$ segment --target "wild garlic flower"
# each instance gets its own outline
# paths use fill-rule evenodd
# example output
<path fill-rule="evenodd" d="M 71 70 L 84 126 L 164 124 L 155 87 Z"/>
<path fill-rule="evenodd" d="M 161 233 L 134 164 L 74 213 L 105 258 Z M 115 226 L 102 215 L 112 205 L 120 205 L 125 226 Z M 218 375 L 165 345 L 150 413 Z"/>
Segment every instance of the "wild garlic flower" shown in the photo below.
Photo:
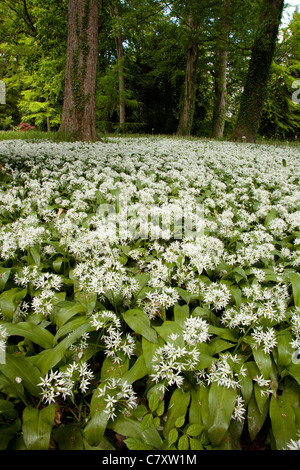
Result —
<path fill-rule="evenodd" d="M 215 383 L 226 388 L 231 388 L 238 391 L 241 387 L 240 382 L 241 378 L 245 375 L 245 368 L 240 364 L 241 360 L 238 356 L 227 353 L 223 353 L 217 361 L 212 364 L 206 371 L 201 370 L 196 372 L 195 375 L 196 382 L 200 385 L 202 384 L 209 385 L 214 382 Z"/>
<path fill-rule="evenodd" d="M 209 328 L 209 324 L 204 320 L 199 317 L 189 317 L 185 322 L 185 327 L 183 332 L 183 336 L 184 340 L 187 344 L 192 345 L 199 344 L 207 341 L 211 336 L 208 332 Z"/>
<path fill-rule="evenodd" d="M 184 379 L 181 373 L 185 371 L 190 371 L 194 370 L 199 359 L 199 351 L 197 351 L 196 347 L 192 348 L 188 346 L 181 347 L 168 342 L 156 350 L 152 360 L 152 367 L 154 372 L 151 375 L 152 379 L 157 383 L 162 382 L 165 387 L 175 385 L 181 387 Z"/>
<path fill-rule="evenodd" d="M 44 402 L 48 404 L 55 403 L 57 398 L 61 396 L 63 400 L 74 395 L 74 391 L 78 388 L 83 394 L 87 391 L 93 377 L 93 374 L 87 363 L 73 363 L 67 367 L 64 371 L 55 371 L 51 370 L 44 378 L 41 378 L 41 382 L 38 384 L 42 389 L 41 395 Z"/>
<path fill-rule="evenodd" d="M 271 327 L 267 328 L 264 332 L 264 330 L 262 326 L 258 326 L 258 327 L 253 328 L 253 332 L 251 334 L 255 341 L 255 345 L 254 345 L 256 349 L 260 347 L 261 347 L 266 354 L 268 354 L 274 349 L 277 344 L 276 335 L 276 331 Z"/>
<path fill-rule="evenodd" d="M 126 384 L 128 383 L 120 378 L 112 378 L 104 380 L 98 388 L 98 396 L 99 398 L 103 397 L 103 401 L 105 402 L 105 408 L 104 412 L 108 414 L 110 419 L 114 420 L 117 416 L 117 413 L 121 413 L 126 416 L 130 416 L 132 412 L 137 406 L 137 396 L 134 391 L 132 385 Z"/>

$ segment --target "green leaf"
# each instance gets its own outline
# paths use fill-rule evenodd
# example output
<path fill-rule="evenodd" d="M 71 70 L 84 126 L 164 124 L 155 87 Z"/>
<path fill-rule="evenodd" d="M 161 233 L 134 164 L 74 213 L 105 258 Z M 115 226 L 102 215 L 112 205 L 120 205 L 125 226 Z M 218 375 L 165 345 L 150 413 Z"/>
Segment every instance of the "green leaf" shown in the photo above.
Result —
<path fill-rule="evenodd" d="M 214 382 L 210 385 L 208 401 L 210 420 L 208 430 L 208 434 L 211 441 L 214 445 L 220 444 L 224 437 L 229 427 L 233 411 L 235 406 L 237 393 L 236 390 L 219 386 L 218 384 Z"/>
<path fill-rule="evenodd" d="M 42 327 L 28 322 L 21 322 L 16 324 L 10 323 L 5 323 L 5 328 L 9 336 L 18 336 L 23 337 L 28 339 L 34 343 L 37 344 L 43 348 L 48 349 L 53 347 L 54 341 L 54 337 L 49 331 Z"/>
<path fill-rule="evenodd" d="M 145 339 L 146 338 L 142 338 L 142 347 L 144 360 L 146 367 L 146 371 L 149 375 L 155 372 L 153 369 L 153 356 L 158 348 L 159 344 L 154 343 Z M 159 341 L 162 343 L 162 340 Z"/>
<path fill-rule="evenodd" d="M 172 341 L 171 340 L 170 336 L 174 334 L 178 336 L 176 340 L 175 339 L 175 344 L 182 347 L 184 346 L 184 341 L 182 335 L 182 327 L 174 321 L 165 321 L 162 326 L 156 327 L 155 328 L 155 329 L 161 338 L 166 342 Z"/>
<path fill-rule="evenodd" d="M 196 437 L 200 435 L 204 429 L 204 427 L 198 424 L 191 424 L 193 425 L 189 425 L 186 431 L 187 435 L 194 437 Z"/>
<path fill-rule="evenodd" d="M 149 400 L 148 404 L 151 411 L 154 412 L 157 408 L 159 405 L 159 399 L 157 395 L 156 394 L 152 394 Z"/>
<path fill-rule="evenodd" d="M 145 415 L 142 421 L 142 429 L 143 431 L 150 428 L 153 424 L 153 415 L 150 413 L 149 413 Z"/>
<path fill-rule="evenodd" d="M 71 318 L 79 313 L 82 313 L 86 311 L 80 302 L 63 301 L 55 305 L 54 312 L 54 316 L 55 322 L 58 328 L 62 326 L 71 319 Z"/>
<path fill-rule="evenodd" d="M 6 354 L 6 363 L 10 368 L 15 377 L 20 377 L 22 380 L 22 385 L 29 391 L 31 395 L 39 397 L 41 391 L 37 384 L 40 383 L 41 374 L 38 368 L 31 362 L 29 357 L 13 355 L 14 354 Z"/>
<path fill-rule="evenodd" d="M 54 430 L 52 436 L 57 445 L 59 450 L 83 450 L 84 448 L 82 431 L 78 425 L 74 424 L 67 425 L 61 426 Z"/>
<path fill-rule="evenodd" d="M 172 428 L 174 429 L 171 429 L 168 435 L 168 441 L 170 446 L 176 442 L 178 438 L 178 432 L 176 428 Z"/>
<path fill-rule="evenodd" d="M 183 327 L 184 329 L 186 320 L 189 318 L 190 314 L 189 306 L 187 305 L 180 306 L 177 302 L 174 307 L 174 320 L 182 329 Z"/>
<path fill-rule="evenodd" d="M 253 393 L 248 403 L 247 412 L 247 419 L 249 435 L 252 442 L 256 437 L 261 429 L 268 415 L 269 407 L 267 401 L 264 406 L 263 412 L 260 412 Z"/>
<path fill-rule="evenodd" d="M 124 320 L 133 331 L 141 335 L 149 341 L 153 343 L 158 343 L 157 335 L 154 329 L 150 325 L 150 320 L 148 316 L 142 311 L 137 309 L 127 310 L 123 315 Z"/>
<path fill-rule="evenodd" d="M 290 331 L 283 331 L 285 332 L 280 332 L 277 336 L 277 346 L 278 358 L 277 356 L 278 365 L 285 367 L 286 367 L 292 362 L 293 356 L 295 352 L 291 345 L 292 337 Z"/>
<path fill-rule="evenodd" d="M 63 358 L 68 348 L 80 338 L 81 338 L 83 334 L 87 332 L 90 327 L 89 323 L 85 323 L 77 328 L 76 330 L 72 332 L 52 349 L 47 352 L 44 357 L 41 365 L 42 367 L 42 375 L 44 376 L 48 371 L 59 363 Z"/>
<path fill-rule="evenodd" d="M 11 271 L 11 269 L 9 268 L 1 268 L 0 266 L 0 290 L 1 292 L 4 288 L 9 278 Z"/>
<path fill-rule="evenodd" d="M 142 355 L 138 357 L 134 364 L 123 376 L 123 380 L 127 382 L 128 385 L 131 385 L 136 381 L 144 377 L 147 373 L 147 371 L 145 363 L 143 353 Z"/>
<path fill-rule="evenodd" d="M 188 436 L 184 435 L 182 436 L 181 436 L 178 442 L 178 450 L 188 450 L 189 448 L 189 441 Z"/>
<path fill-rule="evenodd" d="M 164 410 L 165 404 L 163 400 L 162 400 L 156 410 L 157 417 L 158 416 L 162 416 L 164 412 Z"/>
<path fill-rule="evenodd" d="M 102 364 L 101 373 L 101 381 L 103 381 L 110 378 L 119 378 L 123 376 L 128 370 L 129 366 L 129 361 L 128 357 L 123 363 L 117 364 L 115 363 L 111 357 L 106 357 L 103 362 Z"/>
<path fill-rule="evenodd" d="M 89 314 L 92 314 L 96 306 L 97 300 L 97 294 L 93 294 L 84 292 L 82 291 L 77 291 L 74 296 L 75 300 L 79 302 L 82 306 L 84 311 Z"/>
<path fill-rule="evenodd" d="M 133 451 L 136 450 L 141 450 L 141 451 L 145 450 L 149 450 L 153 449 L 153 447 L 146 444 L 142 441 L 140 439 L 134 438 L 127 438 L 129 439 L 125 439 L 124 441 L 128 449 Z"/>
<path fill-rule="evenodd" d="M 296 307 L 300 307 L 300 276 L 299 274 L 295 272 L 296 273 L 289 273 L 288 276 L 292 285 L 293 295 L 294 300 L 294 304 Z"/>
<path fill-rule="evenodd" d="M 3 292 L 0 296 L 0 310 L 5 320 L 9 321 L 13 320 L 13 316 L 18 305 L 24 298 L 27 294 L 27 289 L 14 288 Z"/>
<path fill-rule="evenodd" d="M 293 407 L 289 401 L 282 396 L 278 396 L 277 399 L 272 395 L 270 405 L 270 416 L 272 428 L 273 435 L 276 442 L 276 450 L 283 450 L 290 441 L 292 439 L 297 439 L 297 431 L 295 421 L 295 412 Z"/>
<path fill-rule="evenodd" d="M 98 446 L 102 438 L 103 438 L 106 427 L 109 420 L 109 414 L 102 409 L 101 411 L 96 411 L 84 429 L 84 436 L 88 443 L 92 446 Z"/>
<path fill-rule="evenodd" d="M 203 447 L 200 441 L 196 439 L 190 439 L 190 449 L 195 451 L 199 450 L 203 450 Z"/>
<path fill-rule="evenodd" d="M 25 445 L 28 450 L 48 450 L 49 446 L 51 433 L 55 415 L 55 405 L 50 405 L 40 410 L 36 408 L 30 406 L 25 408 L 23 412 L 23 422 L 22 429 L 23 437 Z"/>
<path fill-rule="evenodd" d="M 179 428 L 183 426 L 185 422 L 185 415 L 181 416 L 180 416 L 176 419 L 175 424 L 176 428 Z"/>
<path fill-rule="evenodd" d="M 175 428 L 175 423 L 179 417 L 185 416 L 190 402 L 190 392 L 185 392 L 180 389 L 176 389 L 172 394 L 169 405 L 167 413 L 167 420 L 163 432 L 164 436 L 166 439 L 171 429 Z"/>
<path fill-rule="evenodd" d="M 272 360 L 270 356 L 270 354 L 264 352 L 260 347 L 256 348 L 254 344 L 254 346 L 252 349 L 253 355 L 256 363 L 260 371 L 266 380 L 270 377 L 272 369 Z"/>

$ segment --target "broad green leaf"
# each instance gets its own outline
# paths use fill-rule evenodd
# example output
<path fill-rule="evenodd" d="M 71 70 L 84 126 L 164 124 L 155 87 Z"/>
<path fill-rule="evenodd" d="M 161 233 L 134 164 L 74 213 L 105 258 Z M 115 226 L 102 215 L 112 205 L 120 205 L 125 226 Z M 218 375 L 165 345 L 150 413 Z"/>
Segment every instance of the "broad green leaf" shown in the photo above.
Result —
<path fill-rule="evenodd" d="M 71 333 L 59 343 L 52 349 L 47 352 L 42 363 L 42 375 L 44 376 L 48 371 L 59 363 L 63 358 L 66 352 L 71 345 L 75 343 L 78 339 L 82 337 L 83 334 L 87 332 L 90 327 L 89 323 L 85 323 L 77 328 L 76 330 Z"/>
<path fill-rule="evenodd" d="M 62 326 L 67 322 L 73 317 L 79 313 L 82 313 L 86 311 L 80 302 L 63 301 L 55 305 L 54 312 L 54 316 L 55 322 L 58 328 Z"/>
<path fill-rule="evenodd" d="M 297 273 L 289 273 L 288 276 L 292 285 L 293 295 L 294 300 L 294 304 L 296 307 L 300 307 L 300 275 Z"/>
<path fill-rule="evenodd" d="M 28 322 L 21 322 L 16 324 L 10 323 L 5 323 L 5 328 L 9 336 L 18 336 L 23 337 L 28 339 L 34 343 L 37 344 L 43 348 L 48 349 L 53 347 L 54 341 L 54 337 L 49 331 L 42 327 Z"/>
<path fill-rule="evenodd" d="M 158 343 L 157 335 L 154 329 L 150 325 L 150 320 L 148 316 L 142 311 L 137 309 L 127 310 L 123 315 L 124 320 L 133 331 L 141 335 L 149 341 L 154 343 Z"/>
<path fill-rule="evenodd" d="M 94 310 L 96 306 L 97 300 L 97 294 L 93 294 L 84 292 L 82 291 L 77 291 L 74 296 L 75 300 L 81 304 L 83 308 L 83 312 L 84 311 L 89 314 L 93 313 Z"/>
<path fill-rule="evenodd" d="M 5 320 L 12 321 L 16 309 L 19 303 L 24 299 L 27 294 L 27 289 L 15 288 L 3 292 L 0 296 L 0 310 Z"/>
<path fill-rule="evenodd" d="M 237 393 L 235 389 L 227 388 L 220 386 L 215 382 L 210 385 L 208 401 L 210 420 L 208 430 L 208 434 L 212 444 L 217 445 L 221 443 L 229 427 L 233 411 L 235 406 Z"/>
<path fill-rule="evenodd" d="M 176 288 L 176 289 L 181 298 L 187 303 L 185 304 L 189 304 L 190 302 L 191 297 L 189 293 L 186 290 L 179 287 Z"/>
<path fill-rule="evenodd" d="M 124 362 L 119 364 L 114 362 L 112 358 L 110 357 L 106 357 L 103 362 L 102 364 L 101 373 L 101 380 L 103 381 L 110 378 L 119 378 L 123 376 L 128 370 L 129 366 L 129 359 L 127 358 Z"/>
<path fill-rule="evenodd" d="M 189 318 L 190 314 L 189 306 L 187 305 L 180 306 L 177 302 L 174 307 L 174 320 L 182 329 L 183 327 L 184 329 L 186 320 Z"/>
<path fill-rule="evenodd" d="M 238 341 L 238 339 L 234 333 L 228 329 L 226 328 L 214 327 L 216 326 L 209 325 L 209 327 L 208 331 L 211 335 L 215 335 L 219 337 L 229 341 L 236 342 Z"/>
<path fill-rule="evenodd" d="M 254 440 L 261 429 L 268 415 L 269 406 L 267 401 L 265 404 L 264 409 L 262 413 L 259 411 L 254 394 L 253 393 L 248 403 L 247 412 L 247 419 L 249 435 L 251 440 Z"/>
<path fill-rule="evenodd" d="M 261 373 L 264 377 L 266 380 L 270 377 L 272 369 L 272 360 L 269 353 L 265 353 L 260 347 L 256 348 L 255 345 L 252 349 L 254 359 Z"/>
<path fill-rule="evenodd" d="M 41 378 L 41 374 L 39 370 L 31 361 L 29 357 L 13 355 L 14 354 L 6 354 L 6 363 L 10 368 L 15 377 L 19 377 L 22 381 L 22 385 L 29 391 L 31 395 L 35 396 L 39 396 L 41 391 L 38 385 Z"/>
<path fill-rule="evenodd" d="M 104 435 L 105 430 L 109 419 L 109 414 L 105 413 L 105 409 L 94 413 L 92 417 L 84 429 L 84 436 L 90 446 L 98 446 L 100 442 Z"/>
<path fill-rule="evenodd" d="M 167 438 L 170 431 L 172 429 L 175 427 L 175 423 L 179 417 L 185 416 L 190 402 L 190 392 L 185 392 L 180 389 L 176 389 L 172 394 L 168 408 L 167 415 L 167 420 L 163 432 L 164 437 Z"/>
<path fill-rule="evenodd" d="M 54 344 L 56 344 L 60 338 L 61 338 L 76 330 L 76 329 L 82 325 L 88 324 L 87 323 L 87 318 L 84 316 L 79 316 L 69 321 L 62 326 L 58 329 L 54 338 Z"/>
<path fill-rule="evenodd" d="M 143 355 L 146 367 L 148 374 L 150 374 L 154 373 L 153 366 L 153 356 L 158 348 L 159 344 L 154 343 L 145 339 L 146 338 L 142 338 L 142 345 Z M 162 340 L 160 340 L 161 342 L 162 344 Z"/>
<path fill-rule="evenodd" d="M 282 396 L 277 396 L 277 399 L 272 395 L 270 405 L 270 415 L 272 430 L 276 444 L 276 450 L 283 450 L 291 440 L 297 438 L 297 430 L 295 422 L 295 412 L 293 407 L 289 401 Z"/>
<path fill-rule="evenodd" d="M 59 450 L 83 450 L 84 448 L 83 436 L 81 428 L 75 424 L 69 424 L 71 425 L 66 425 L 58 427 L 52 433 L 52 437 L 57 445 Z"/>
<path fill-rule="evenodd" d="M 144 377 L 147 373 L 147 371 L 143 355 L 140 355 L 134 363 L 132 367 L 126 372 L 125 372 L 123 376 L 123 380 L 127 382 L 128 385 L 131 385 L 136 381 Z"/>
<path fill-rule="evenodd" d="M 40 251 L 39 246 L 35 246 L 30 248 L 30 253 L 33 259 L 36 266 L 39 267 L 41 262 Z"/>
<path fill-rule="evenodd" d="M 40 410 L 36 408 L 29 406 L 24 409 L 23 414 L 23 420 L 22 429 L 23 437 L 25 445 L 28 450 L 48 450 L 51 436 L 52 426 L 54 422 L 55 412 L 55 405 L 50 405 Z"/>
<path fill-rule="evenodd" d="M 4 289 L 7 282 L 9 278 L 11 271 L 11 269 L 9 268 L 4 268 L 0 267 L 0 291 L 2 291 Z"/>
<path fill-rule="evenodd" d="M 176 345 L 182 347 L 184 346 L 184 342 L 182 334 L 182 327 L 174 321 L 165 321 L 162 326 L 155 327 L 155 329 L 160 337 L 166 342 L 172 342 L 174 341 Z M 177 335 L 177 339 L 175 340 L 171 340 L 171 335 Z"/>
<path fill-rule="evenodd" d="M 277 355 L 278 365 L 285 367 L 287 367 L 292 361 L 295 350 L 291 347 L 292 336 L 290 332 L 291 331 L 285 331 L 279 333 L 276 338 L 277 340 Z"/>

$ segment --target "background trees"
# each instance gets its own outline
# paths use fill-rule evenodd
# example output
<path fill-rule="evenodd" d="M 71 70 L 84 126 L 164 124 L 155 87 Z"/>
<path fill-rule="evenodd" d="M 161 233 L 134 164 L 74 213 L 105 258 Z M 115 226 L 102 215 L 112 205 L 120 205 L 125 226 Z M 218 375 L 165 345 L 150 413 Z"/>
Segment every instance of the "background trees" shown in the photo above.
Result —
<path fill-rule="evenodd" d="M 246 99 L 249 75 L 253 84 L 267 67 L 261 68 L 260 59 L 256 69 L 249 65 L 258 45 L 262 45 L 261 37 L 263 29 L 260 20 L 263 5 L 272 0 L 164 0 L 89 0 L 93 12 L 97 7 L 97 31 L 92 34 L 95 46 L 92 62 L 94 66 L 93 79 L 88 71 L 85 78 L 96 84 L 93 98 L 89 98 L 91 90 L 84 89 L 83 80 L 78 80 L 79 96 L 91 106 L 81 124 L 82 129 L 89 128 L 87 139 L 95 139 L 96 133 L 121 131 L 202 136 L 220 138 L 231 138 L 234 129 L 252 141 L 255 133 L 270 138 L 294 138 L 299 128 L 300 113 L 298 105 L 291 103 L 292 83 L 300 77 L 299 38 L 299 13 L 295 13 L 289 25 L 280 31 L 279 39 L 273 43 L 274 54 L 269 73 L 265 75 L 261 109 L 249 112 L 249 104 Z M 7 89 L 7 105 L 0 105 L 0 129 L 8 129 L 18 125 L 22 120 L 42 130 L 69 130 L 72 112 L 71 85 L 65 87 L 74 51 L 68 53 L 68 17 L 71 22 L 67 0 L 3 0 L 0 6 L 0 78 L 5 81 Z M 257 118 L 251 137 L 241 125 L 241 115 Z M 71 14 L 75 9 L 79 19 L 80 13 L 76 2 L 86 4 L 87 0 L 69 0 Z M 80 125 L 73 123 L 74 130 L 80 130 Z M 265 55 L 271 58 L 270 51 L 266 49 Z"/>

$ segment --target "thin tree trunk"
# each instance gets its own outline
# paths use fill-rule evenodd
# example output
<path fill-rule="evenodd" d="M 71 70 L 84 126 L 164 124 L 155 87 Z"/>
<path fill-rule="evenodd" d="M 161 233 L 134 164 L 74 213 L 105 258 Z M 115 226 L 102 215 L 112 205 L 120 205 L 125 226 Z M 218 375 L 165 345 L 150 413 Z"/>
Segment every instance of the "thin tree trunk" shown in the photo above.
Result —
<path fill-rule="evenodd" d="M 239 112 L 237 122 L 233 133 L 232 140 L 239 141 L 244 139 L 248 142 L 255 142 L 261 118 L 270 72 L 273 57 L 283 8 L 284 0 L 264 0 L 263 10 L 259 22 L 257 34 L 253 45 L 251 57 L 244 90 L 241 99 Z"/>
<path fill-rule="evenodd" d="M 224 132 L 226 112 L 227 77 L 228 47 L 229 34 L 228 13 L 230 6 L 230 0 L 224 0 L 223 11 L 223 15 L 221 19 L 221 41 L 220 46 L 216 53 L 215 62 L 216 62 L 215 83 L 215 102 L 214 117 L 213 138 L 223 138 Z"/>
<path fill-rule="evenodd" d="M 185 80 L 184 99 L 183 106 L 179 122 L 177 131 L 177 135 L 182 136 L 190 136 L 193 123 L 195 104 L 196 78 L 196 74 L 198 54 L 198 45 L 194 38 L 193 39 L 192 43 L 188 50 L 187 54 L 187 58 Z M 193 33 L 195 33 L 198 27 L 193 18 L 190 14 L 189 21 L 189 27 L 193 37 Z"/>
<path fill-rule="evenodd" d="M 125 87 L 124 68 L 123 63 L 124 53 L 123 44 L 122 31 L 119 29 L 116 34 L 115 39 L 117 54 L 118 77 L 119 83 L 119 119 L 120 127 L 123 133 L 125 131 L 126 117 L 125 94 Z M 119 15 L 118 5 L 112 0 L 110 7 L 110 13 L 111 17 L 118 19 Z"/>
<path fill-rule="evenodd" d="M 97 67 L 98 47 L 98 0 L 69 0 L 68 11 L 68 32 L 67 55 L 65 84 L 64 99 L 62 117 L 60 128 L 60 132 L 74 133 L 76 137 L 81 140 L 88 141 L 96 140 L 97 136 L 95 120 L 95 99 Z"/>

